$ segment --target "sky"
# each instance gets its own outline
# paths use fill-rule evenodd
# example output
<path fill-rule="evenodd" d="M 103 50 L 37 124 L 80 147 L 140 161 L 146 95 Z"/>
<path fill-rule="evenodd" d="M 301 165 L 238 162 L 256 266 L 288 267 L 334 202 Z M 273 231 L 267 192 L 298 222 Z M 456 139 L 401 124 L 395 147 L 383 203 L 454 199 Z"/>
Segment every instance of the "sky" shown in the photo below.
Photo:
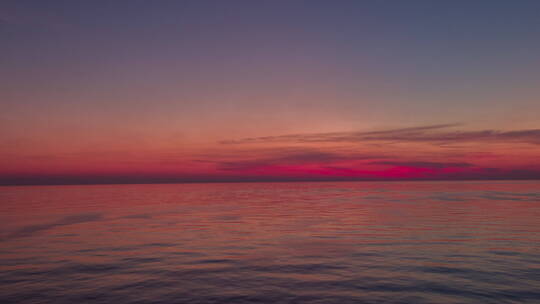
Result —
<path fill-rule="evenodd" d="M 387 0 L 345 1 L 187 1 L 49 1 L 3 0 L 0 6 L 0 184 L 40 184 L 324 180 L 403 180 L 540 179 L 540 0 L 503 1 L 489 0 L 465 1 L 393 1 Z"/>

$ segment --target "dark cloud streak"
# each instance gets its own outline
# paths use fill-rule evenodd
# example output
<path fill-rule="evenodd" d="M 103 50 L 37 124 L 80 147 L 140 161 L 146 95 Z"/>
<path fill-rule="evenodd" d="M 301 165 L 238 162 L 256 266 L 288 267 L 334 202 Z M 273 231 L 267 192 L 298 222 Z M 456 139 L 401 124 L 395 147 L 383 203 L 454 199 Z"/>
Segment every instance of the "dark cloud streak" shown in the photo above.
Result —
<path fill-rule="evenodd" d="M 386 155 L 364 154 L 357 153 L 355 154 L 344 154 L 316 151 L 307 151 L 299 153 L 285 153 L 278 155 L 250 160 L 228 161 L 218 161 L 217 164 L 221 170 L 246 170 L 263 167 L 285 165 L 300 165 L 311 164 L 332 163 L 342 161 L 354 161 L 380 159 L 388 158 Z"/>
<path fill-rule="evenodd" d="M 459 126 L 459 124 L 442 124 L 436 125 L 366 132 L 340 132 L 326 133 L 296 134 L 238 139 L 240 140 L 221 141 L 222 144 L 276 143 L 343 143 L 366 142 L 380 141 L 395 142 L 420 142 L 436 144 L 449 143 L 476 142 L 492 142 L 497 143 L 514 142 L 533 144 L 540 144 L 540 129 L 534 129 L 510 131 L 491 130 L 471 131 L 448 131 L 447 128 Z"/>
<path fill-rule="evenodd" d="M 405 167 L 426 168 L 433 169 L 454 168 L 468 168 L 473 166 L 472 164 L 463 162 L 436 162 L 416 161 L 412 161 L 408 162 L 404 161 L 380 161 L 378 162 L 374 162 L 368 163 L 374 165 L 383 165 L 392 166 Z"/>

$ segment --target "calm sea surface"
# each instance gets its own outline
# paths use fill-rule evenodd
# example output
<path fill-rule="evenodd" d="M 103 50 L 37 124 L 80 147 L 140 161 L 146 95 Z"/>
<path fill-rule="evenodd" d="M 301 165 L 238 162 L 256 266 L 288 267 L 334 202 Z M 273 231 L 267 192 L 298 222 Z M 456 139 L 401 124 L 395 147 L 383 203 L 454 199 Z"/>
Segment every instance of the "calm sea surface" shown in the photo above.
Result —
<path fill-rule="evenodd" d="M 498 182 L 369 182 L 129 185 L 0 187 L 0 303 L 514 303 L 540 303 L 540 181 Z"/>

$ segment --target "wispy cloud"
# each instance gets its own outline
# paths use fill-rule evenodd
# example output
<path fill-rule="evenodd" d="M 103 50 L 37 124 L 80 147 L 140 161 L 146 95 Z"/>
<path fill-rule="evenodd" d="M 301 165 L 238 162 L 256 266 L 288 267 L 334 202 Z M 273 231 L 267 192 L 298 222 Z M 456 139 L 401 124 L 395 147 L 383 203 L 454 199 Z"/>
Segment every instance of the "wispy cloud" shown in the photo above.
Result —
<path fill-rule="evenodd" d="M 385 141 L 388 142 L 420 142 L 437 144 L 448 143 L 483 142 L 517 142 L 533 144 L 540 144 L 540 129 L 531 129 L 510 131 L 492 130 L 468 131 L 457 131 L 447 130 L 452 127 L 460 126 L 460 124 L 442 124 L 434 125 L 366 132 L 343 132 L 321 133 L 292 134 L 276 136 L 257 137 L 240 139 L 236 140 L 222 141 L 222 144 L 276 143 L 345 143 Z"/>
<path fill-rule="evenodd" d="M 385 155 L 354 153 L 335 153 L 312 150 L 305 150 L 301 152 L 284 152 L 269 156 L 264 156 L 252 159 L 244 160 L 232 160 L 216 161 L 218 168 L 222 170 L 249 170 L 264 167 L 274 166 L 295 165 L 318 164 L 341 162 L 346 161 L 351 162 L 365 160 L 383 159 L 388 157 Z"/>
<path fill-rule="evenodd" d="M 415 161 L 379 161 L 377 162 L 371 162 L 368 164 L 379 165 L 393 166 L 404 167 L 427 168 L 431 169 L 454 168 L 468 168 L 473 166 L 472 164 L 463 162 L 437 162 Z"/>

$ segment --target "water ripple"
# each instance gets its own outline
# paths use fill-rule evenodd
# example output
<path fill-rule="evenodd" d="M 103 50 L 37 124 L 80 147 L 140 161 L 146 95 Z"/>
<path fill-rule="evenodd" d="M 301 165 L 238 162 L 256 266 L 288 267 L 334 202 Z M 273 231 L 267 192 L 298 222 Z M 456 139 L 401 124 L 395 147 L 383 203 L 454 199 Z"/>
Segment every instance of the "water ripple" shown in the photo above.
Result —
<path fill-rule="evenodd" d="M 39 187 L 27 187 L 25 191 L 11 191 L 10 187 L 3 188 L 9 203 L 0 207 L 0 216 L 12 220 L 0 222 L 2 229 L 0 256 L 0 303 L 289 303 L 461 303 L 540 303 L 540 182 L 410 183 L 325 183 L 97 186 L 87 187 L 50 187 L 47 192 L 54 198 L 65 197 L 65 201 L 53 200 L 41 194 Z"/>

